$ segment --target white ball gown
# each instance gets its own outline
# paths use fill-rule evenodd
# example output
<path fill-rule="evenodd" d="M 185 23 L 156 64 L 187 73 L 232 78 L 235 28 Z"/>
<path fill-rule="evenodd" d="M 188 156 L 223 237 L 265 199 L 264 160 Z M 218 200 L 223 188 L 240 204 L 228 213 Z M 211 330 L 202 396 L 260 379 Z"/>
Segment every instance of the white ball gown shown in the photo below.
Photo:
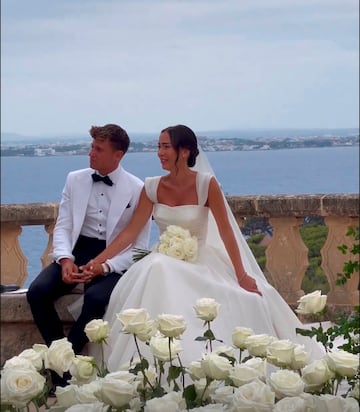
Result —
<path fill-rule="evenodd" d="M 145 179 L 145 191 L 154 204 L 153 217 L 161 233 L 170 225 L 177 225 L 189 230 L 191 234 L 197 236 L 199 248 L 198 259 L 193 263 L 183 261 L 154 251 L 131 266 L 119 281 L 114 289 L 104 319 L 110 323 L 110 335 L 105 346 L 105 358 L 109 371 L 117 371 L 133 357 L 137 357 L 135 342 L 132 336 L 121 332 L 122 324 L 116 317 L 117 313 L 130 308 L 145 308 L 154 320 L 158 314 L 182 315 L 186 321 L 187 327 L 181 338 L 182 351 L 179 358 L 186 367 L 191 361 L 200 359 L 205 347 L 205 343 L 194 339 L 204 333 L 203 321 L 196 317 L 194 306 L 199 298 L 213 298 L 221 305 L 218 317 L 210 324 L 216 338 L 228 345 L 232 344 L 231 333 L 236 326 L 250 327 L 257 334 L 268 334 L 281 339 L 289 339 L 293 342 L 304 344 L 307 351 L 311 352 L 313 358 L 323 357 L 323 352 L 318 344 L 307 337 L 296 335 L 295 328 L 303 326 L 291 309 L 277 291 L 268 283 L 241 233 L 229 208 L 228 213 L 238 240 L 244 266 L 249 275 L 254 277 L 263 296 L 243 290 L 239 285 L 233 267 L 221 240 L 211 211 L 205 206 L 211 174 L 197 172 L 197 183 L 198 205 L 187 205 L 171 207 L 157 202 L 157 189 L 161 176 Z M 141 353 L 152 360 L 148 347 L 140 341 Z"/>

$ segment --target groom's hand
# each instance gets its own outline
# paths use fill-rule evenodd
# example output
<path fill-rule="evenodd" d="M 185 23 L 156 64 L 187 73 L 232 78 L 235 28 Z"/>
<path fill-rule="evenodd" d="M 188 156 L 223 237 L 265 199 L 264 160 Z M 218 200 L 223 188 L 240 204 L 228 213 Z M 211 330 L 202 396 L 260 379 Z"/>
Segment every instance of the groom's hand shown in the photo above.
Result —
<path fill-rule="evenodd" d="M 64 258 L 59 261 L 61 266 L 62 274 L 62 278 L 63 282 L 68 284 L 79 283 L 84 283 L 81 279 L 81 273 L 79 273 L 79 270 L 77 265 L 69 258 Z"/>

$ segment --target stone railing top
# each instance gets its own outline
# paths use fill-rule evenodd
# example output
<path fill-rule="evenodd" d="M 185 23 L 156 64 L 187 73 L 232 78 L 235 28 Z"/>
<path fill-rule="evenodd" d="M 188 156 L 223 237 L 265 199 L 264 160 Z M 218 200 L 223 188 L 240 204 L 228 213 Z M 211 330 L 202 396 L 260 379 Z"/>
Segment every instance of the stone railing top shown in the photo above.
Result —
<path fill-rule="evenodd" d="M 58 214 L 58 210 L 59 204 L 55 202 L 51 202 L 47 203 L 34 203 L 12 204 L 1 204 L 1 223 L 15 223 L 21 225 L 43 225 L 49 223 L 53 223 L 56 219 Z"/>
<path fill-rule="evenodd" d="M 287 217 L 292 216 L 296 217 L 315 216 L 334 216 L 359 217 L 359 194 L 305 194 L 301 195 L 281 195 L 239 196 L 227 196 L 227 199 L 234 215 L 238 217 L 254 216 L 263 217 Z"/>

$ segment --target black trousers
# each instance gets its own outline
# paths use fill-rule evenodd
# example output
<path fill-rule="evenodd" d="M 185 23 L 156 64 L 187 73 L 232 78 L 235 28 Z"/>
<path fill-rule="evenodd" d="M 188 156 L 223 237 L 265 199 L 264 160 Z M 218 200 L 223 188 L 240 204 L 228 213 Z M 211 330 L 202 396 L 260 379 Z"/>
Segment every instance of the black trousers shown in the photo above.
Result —
<path fill-rule="evenodd" d="M 54 305 L 55 301 L 60 297 L 71 292 L 78 284 L 67 284 L 62 280 L 61 265 L 54 262 L 41 271 L 31 284 L 27 293 L 27 299 L 31 309 L 34 320 L 46 344 L 49 346 L 53 340 L 60 339 L 65 337 L 63 326 Z M 88 341 L 87 337 L 84 331 L 86 324 L 93 319 L 101 319 L 104 314 L 112 292 L 121 275 L 117 273 L 110 273 L 106 276 L 97 276 L 90 282 L 84 285 L 84 301 L 79 318 L 75 321 L 71 329 L 67 338 L 72 343 L 74 352 L 78 355 Z M 85 264 L 101 252 L 106 246 L 105 241 L 86 237 L 80 236 L 74 248 L 73 253 L 75 257 L 75 263 L 79 266 Z"/>

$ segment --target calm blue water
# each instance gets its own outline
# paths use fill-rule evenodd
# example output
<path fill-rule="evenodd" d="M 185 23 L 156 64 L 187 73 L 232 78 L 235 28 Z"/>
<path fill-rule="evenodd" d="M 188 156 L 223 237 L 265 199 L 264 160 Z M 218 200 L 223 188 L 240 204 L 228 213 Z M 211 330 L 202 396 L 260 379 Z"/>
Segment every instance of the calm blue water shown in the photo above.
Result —
<path fill-rule="evenodd" d="M 289 149 L 273 151 L 210 152 L 206 154 L 225 193 L 232 195 L 261 194 L 307 194 L 330 193 L 359 193 L 359 147 L 340 147 L 337 148 Z M 70 171 L 88 166 L 88 156 L 66 156 L 62 157 L 1 157 L 1 203 L 59 202 L 66 175 Z M 28 259 L 29 280 L 25 286 L 35 277 L 41 268 L 40 257 L 45 248 L 47 240 L 42 227 L 24 227 L 20 240 L 21 246 Z M 123 164 L 126 169 L 143 179 L 147 176 L 164 174 L 155 153 L 128 153 L 123 160 Z"/>

